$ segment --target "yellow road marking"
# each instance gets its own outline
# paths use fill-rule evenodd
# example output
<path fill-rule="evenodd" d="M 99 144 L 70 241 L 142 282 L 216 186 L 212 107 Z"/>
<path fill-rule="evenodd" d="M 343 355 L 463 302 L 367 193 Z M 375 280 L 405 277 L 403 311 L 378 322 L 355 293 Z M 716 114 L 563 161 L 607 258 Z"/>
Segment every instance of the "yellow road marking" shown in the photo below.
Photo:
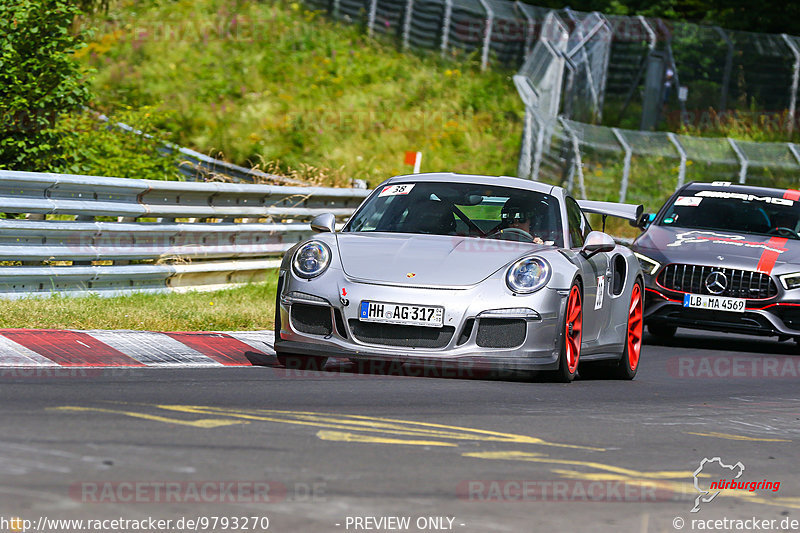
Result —
<path fill-rule="evenodd" d="M 792 442 L 791 440 L 774 438 L 760 438 L 714 432 L 705 433 L 687 432 L 687 434 L 707 437 L 711 437 L 732 440 L 747 441 L 770 442 Z"/>
<path fill-rule="evenodd" d="M 431 441 L 396 439 L 378 437 L 366 435 L 360 435 L 352 433 L 321 430 L 315 435 L 322 440 L 345 442 L 371 443 L 380 444 L 422 445 L 423 446 L 438 446 L 457 447 L 457 444 L 450 443 L 439 441 Z"/>
<path fill-rule="evenodd" d="M 141 418 L 159 422 L 178 424 L 204 428 L 211 428 L 225 425 L 255 421 L 272 422 L 308 426 L 342 431 L 337 433 L 375 433 L 424 438 L 426 439 L 392 439 L 388 437 L 369 437 L 369 442 L 380 442 L 387 443 L 393 440 L 400 444 L 416 440 L 430 444 L 439 443 L 438 445 L 457 446 L 456 443 L 443 444 L 439 441 L 427 440 L 436 439 L 461 441 L 465 440 L 517 444 L 528 444 L 595 451 L 604 451 L 604 448 L 549 442 L 537 437 L 455 426 L 405 420 L 354 415 L 327 414 L 315 412 L 287 411 L 264 409 L 247 409 L 243 410 L 205 406 L 135 404 L 140 406 L 151 407 L 173 412 L 220 417 L 229 417 L 240 420 L 227 420 L 223 418 L 210 418 L 191 421 L 131 411 L 69 406 L 58 408 L 64 410 L 105 412 Z M 359 442 L 367 442 L 366 436 Z M 337 434 L 335 430 L 329 434 Z"/>
<path fill-rule="evenodd" d="M 88 411 L 117 414 L 159 422 L 183 425 L 201 428 L 213 428 L 237 424 L 245 424 L 249 422 L 236 420 L 220 419 L 182 420 L 143 413 L 128 411 L 72 406 L 63 406 L 48 409 L 67 411 L 77 411 L 84 412 Z"/>
<path fill-rule="evenodd" d="M 670 471 L 644 472 L 591 461 L 585 461 L 561 459 L 544 458 L 536 454 L 515 451 L 507 452 L 499 451 L 501 452 L 474 452 L 461 454 L 464 456 L 487 459 L 516 460 L 553 464 L 582 466 L 612 472 L 630 477 L 638 476 L 650 479 L 691 478 L 694 472 L 689 471 Z"/>
<path fill-rule="evenodd" d="M 250 420 L 268 421 L 328 428 L 416 436 L 422 436 L 447 439 L 529 444 L 597 451 L 605 451 L 604 448 L 549 442 L 536 437 L 439 424 L 357 415 L 332 415 L 324 413 L 258 409 L 241 410 L 199 406 L 177 405 L 156 405 L 162 409 L 197 414 L 228 416 Z"/>

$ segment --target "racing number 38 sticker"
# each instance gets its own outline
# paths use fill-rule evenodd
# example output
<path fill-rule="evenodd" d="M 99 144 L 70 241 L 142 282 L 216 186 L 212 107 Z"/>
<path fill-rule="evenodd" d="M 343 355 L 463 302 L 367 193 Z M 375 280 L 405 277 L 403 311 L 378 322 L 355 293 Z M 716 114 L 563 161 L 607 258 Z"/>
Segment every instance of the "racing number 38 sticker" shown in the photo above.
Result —
<path fill-rule="evenodd" d="M 380 193 L 379 192 L 379 197 L 409 194 L 413 188 L 415 184 L 403 184 L 401 185 L 392 185 L 384 187 Z"/>

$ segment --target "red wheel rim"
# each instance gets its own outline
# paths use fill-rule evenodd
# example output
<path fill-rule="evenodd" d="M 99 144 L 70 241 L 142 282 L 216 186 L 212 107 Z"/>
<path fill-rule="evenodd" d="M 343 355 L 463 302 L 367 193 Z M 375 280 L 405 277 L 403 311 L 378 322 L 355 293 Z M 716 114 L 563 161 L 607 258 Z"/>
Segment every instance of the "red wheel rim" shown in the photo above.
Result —
<path fill-rule="evenodd" d="M 582 309 L 580 292 L 577 286 L 573 286 L 570 292 L 567 305 L 565 339 L 566 350 L 567 368 L 570 374 L 574 373 L 577 369 L 581 346 L 582 328 Z"/>
<path fill-rule="evenodd" d="M 627 349 L 629 364 L 632 371 L 637 368 L 640 356 L 643 332 L 643 303 L 640 286 L 637 282 L 633 288 L 629 311 L 627 345 Z"/>

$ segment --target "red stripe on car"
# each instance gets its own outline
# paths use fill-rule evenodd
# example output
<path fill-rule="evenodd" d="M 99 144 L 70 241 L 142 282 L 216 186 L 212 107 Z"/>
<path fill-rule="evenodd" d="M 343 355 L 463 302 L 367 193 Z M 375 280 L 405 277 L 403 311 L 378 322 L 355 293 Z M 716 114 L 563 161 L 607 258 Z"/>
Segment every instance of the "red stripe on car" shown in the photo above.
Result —
<path fill-rule="evenodd" d="M 784 192 L 783 199 L 789 200 L 796 201 L 800 200 L 800 191 L 796 190 L 789 189 Z"/>
<path fill-rule="evenodd" d="M 759 272 L 770 275 L 781 252 L 785 250 L 784 246 L 788 240 L 787 238 L 777 237 L 771 237 L 767 243 L 767 247 L 762 252 L 760 259 L 756 268 Z"/>
<path fill-rule="evenodd" d="M 257 351 L 252 347 L 228 335 L 221 333 L 199 332 L 171 332 L 166 334 L 178 341 L 226 366 L 248 366 L 252 364 L 245 353 L 250 352 L 261 357 L 267 357 L 267 355 Z"/>
<path fill-rule="evenodd" d="M 96 339 L 87 333 L 76 331 L 54 330 L 9 329 L 0 331 L 2 335 L 19 344 L 64 367 L 126 366 L 131 367 L 140 367 L 145 365 L 133 358 Z"/>

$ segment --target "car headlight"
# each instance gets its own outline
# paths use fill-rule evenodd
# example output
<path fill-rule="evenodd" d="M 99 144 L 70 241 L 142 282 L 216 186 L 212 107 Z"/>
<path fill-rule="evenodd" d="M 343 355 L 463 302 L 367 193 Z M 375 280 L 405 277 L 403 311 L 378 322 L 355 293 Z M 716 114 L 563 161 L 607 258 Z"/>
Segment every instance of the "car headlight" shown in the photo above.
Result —
<path fill-rule="evenodd" d="M 797 288 L 800 288 L 800 272 L 798 272 L 779 276 L 779 278 L 785 290 L 789 290 Z"/>
<path fill-rule="evenodd" d="M 653 275 L 659 269 L 661 265 L 656 261 L 644 255 L 634 252 L 634 254 L 638 259 L 642 269 L 646 274 Z"/>
<path fill-rule="evenodd" d="M 550 266 L 545 260 L 535 257 L 530 257 L 519 260 L 510 267 L 506 275 L 506 283 L 511 290 L 517 293 L 531 293 L 537 291 L 546 284 L 550 276 Z"/>
<path fill-rule="evenodd" d="M 318 241 L 312 241 L 302 245 L 296 252 L 292 264 L 295 274 L 303 278 L 309 279 L 318 276 L 324 272 L 330 263 L 331 253 L 327 245 Z"/>

